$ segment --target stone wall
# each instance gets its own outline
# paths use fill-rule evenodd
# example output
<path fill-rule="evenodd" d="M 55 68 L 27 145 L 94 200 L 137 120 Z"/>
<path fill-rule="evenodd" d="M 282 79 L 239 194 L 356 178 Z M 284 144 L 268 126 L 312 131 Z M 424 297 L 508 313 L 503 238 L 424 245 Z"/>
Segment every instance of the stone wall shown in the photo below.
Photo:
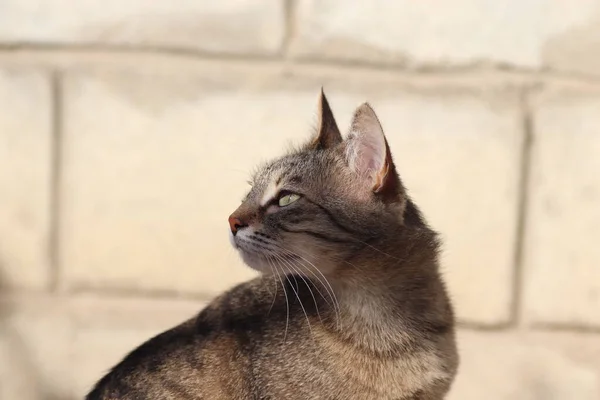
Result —
<path fill-rule="evenodd" d="M 600 398 L 600 2 L 591 0 L 504 0 L 391 1 L 381 0 L 171 0 L 2 0 L 0 12 L 0 399 L 80 399 L 92 383 L 132 346 L 190 316 L 218 292 L 253 275 L 228 246 L 226 218 L 240 201 L 251 166 L 280 152 L 290 142 L 305 139 L 314 121 L 317 93 L 323 84 L 340 124 L 347 127 L 352 109 L 368 99 L 381 117 L 401 173 L 414 198 L 445 241 L 443 265 L 460 321 L 461 370 L 450 399 L 592 400 Z"/>

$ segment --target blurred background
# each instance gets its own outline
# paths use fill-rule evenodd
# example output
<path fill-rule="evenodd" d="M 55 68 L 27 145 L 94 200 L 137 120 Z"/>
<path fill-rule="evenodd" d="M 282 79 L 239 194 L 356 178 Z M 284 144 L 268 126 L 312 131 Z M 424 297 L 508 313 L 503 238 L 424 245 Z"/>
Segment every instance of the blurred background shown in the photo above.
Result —
<path fill-rule="evenodd" d="M 370 0 L 167 0 L 0 0 L 0 399 L 80 399 L 97 379 L 135 345 L 191 316 L 216 294 L 254 275 L 229 247 L 227 218 L 248 188 L 246 181 L 254 165 L 307 138 L 315 122 L 317 95 L 323 85 L 341 129 L 347 129 L 352 110 L 365 100 L 371 102 L 382 121 L 400 172 L 415 201 L 444 239 L 443 268 L 457 311 L 462 365 L 449 399 L 600 400 L 600 0 Z"/>

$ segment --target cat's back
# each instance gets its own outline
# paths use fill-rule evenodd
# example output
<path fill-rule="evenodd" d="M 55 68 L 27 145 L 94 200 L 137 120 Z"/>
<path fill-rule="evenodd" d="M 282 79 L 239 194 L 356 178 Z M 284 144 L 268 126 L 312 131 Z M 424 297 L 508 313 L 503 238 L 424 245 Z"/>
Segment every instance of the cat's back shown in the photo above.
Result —
<path fill-rule="evenodd" d="M 260 278 L 237 286 L 216 299 L 193 318 L 150 339 L 131 352 L 105 376 L 96 385 L 86 398 L 87 400 L 130 399 L 239 399 L 250 397 L 251 387 L 251 379 L 247 373 L 250 369 L 250 350 L 244 346 L 256 332 L 262 331 L 265 323 L 264 314 L 253 312 L 264 308 L 264 284 Z M 199 386 L 203 390 L 199 394 Z"/>

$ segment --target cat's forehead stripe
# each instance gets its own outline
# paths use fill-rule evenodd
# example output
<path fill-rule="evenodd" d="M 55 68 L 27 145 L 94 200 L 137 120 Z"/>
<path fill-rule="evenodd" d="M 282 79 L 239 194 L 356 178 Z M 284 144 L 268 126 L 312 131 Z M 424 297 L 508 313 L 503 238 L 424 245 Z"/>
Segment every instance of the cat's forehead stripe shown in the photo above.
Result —
<path fill-rule="evenodd" d="M 260 204 L 262 206 L 264 206 L 270 202 L 276 196 L 278 192 L 280 187 L 279 182 L 280 184 L 280 179 L 276 178 L 278 179 L 272 179 L 265 190 L 261 199 Z"/>

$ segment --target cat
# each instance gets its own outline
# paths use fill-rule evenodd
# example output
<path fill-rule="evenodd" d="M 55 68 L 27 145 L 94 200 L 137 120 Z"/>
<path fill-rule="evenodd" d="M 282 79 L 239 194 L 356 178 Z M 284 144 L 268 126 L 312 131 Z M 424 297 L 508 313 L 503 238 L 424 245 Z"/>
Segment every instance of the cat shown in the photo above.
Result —
<path fill-rule="evenodd" d="M 438 268 L 439 239 L 408 195 L 399 177 L 378 117 L 367 102 L 355 110 L 348 136 L 343 140 L 328 102 L 321 89 L 316 133 L 305 145 L 263 166 L 254 176 L 251 189 L 239 207 L 229 216 L 230 239 L 246 264 L 262 273 L 260 277 L 239 285 L 218 297 L 195 317 L 155 337 L 135 349 L 98 382 L 88 395 L 87 400 L 192 399 L 230 400 L 255 399 L 443 400 L 456 375 L 459 359 L 456 348 L 453 310 Z"/>

